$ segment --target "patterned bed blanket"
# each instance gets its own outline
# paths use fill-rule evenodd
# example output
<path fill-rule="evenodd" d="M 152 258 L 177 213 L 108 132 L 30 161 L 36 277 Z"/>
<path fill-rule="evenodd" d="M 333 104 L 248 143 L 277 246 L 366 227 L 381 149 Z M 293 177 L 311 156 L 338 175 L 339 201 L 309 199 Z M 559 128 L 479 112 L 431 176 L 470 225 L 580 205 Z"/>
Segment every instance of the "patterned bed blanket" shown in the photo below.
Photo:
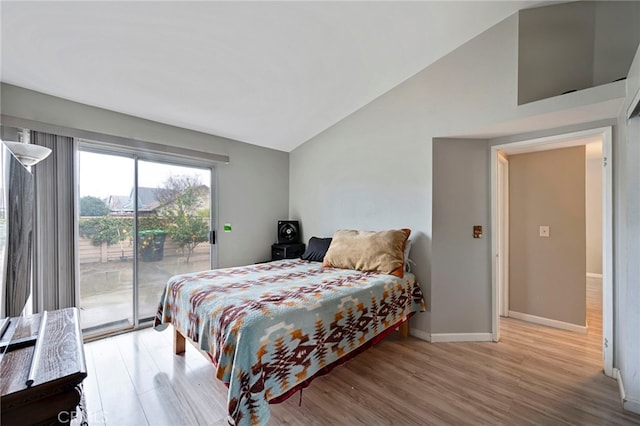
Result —
<path fill-rule="evenodd" d="M 156 328 L 162 330 L 170 323 L 209 354 L 217 370 L 217 377 L 228 385 L 228 420 L 231 425 L 264 425 L 269 417 L 269 402 L 288 393 L 340 359 L 353 352 L 415 312 L 425 310 L 422 292 L 413 275 L 407 272 L 403 279 L 390 275 L 344 269 L 323 268 L 321 264 L 297 259 L 178 275 L 169 280 L 162 295 L 155 323 Z"/>

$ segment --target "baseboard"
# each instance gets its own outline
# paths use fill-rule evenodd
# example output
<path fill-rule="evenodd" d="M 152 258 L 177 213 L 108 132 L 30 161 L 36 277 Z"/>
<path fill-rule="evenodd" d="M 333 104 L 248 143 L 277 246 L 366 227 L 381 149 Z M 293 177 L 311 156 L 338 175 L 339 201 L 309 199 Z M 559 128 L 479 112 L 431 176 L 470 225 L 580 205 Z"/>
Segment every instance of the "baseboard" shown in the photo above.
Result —
<path fill-rule="evenodd" d="M 491 333 L 438 333 L 434 334 L 432 333 L 430 337 L 432 343 L 441 342 L 493 342 L 493 337 Z"/>
<path fill-rule="evenodd" d="M 431 342 L 431 334 L 420 330 L 417 330 L 411 327 L 410 331 L 410 335 L 422 340 L 429 342 Z"/>
<path fill-rule="evenodd" d="M 591 273 L 587 272 L 586 274 L 587 278 L 597 278 L 602 279 L 604 275 L 596 273 Z"/>
<path fill-rule="evenodd" d="M 615 368 L 614 367 L 613 372 L 614 376 L 617 380 L 620 397 L 623 408 L 624 409 L 633 413 L 640 414 L 640 401 L 633 400 L 627 399 L 625 391 L 623 382 L 622 375 L 619 369 Z"/>
<path fill-rule="evenodd" d="M 574 324 L 546 318 L 540 317 L 533 315 L 518 312 L 514 311 L 509 311 L 509 317 L 525 321 L 556 328 L 579 333 L 583 334 L 587 334 L 587 327 Z"/>
<path fill-rule="evenodd" d="M 493 337 L 491 333 L 442 333 L 432 334 L 420 330 L 412 329 L 410 331 L 410 335 L 422 340 L 433 343 L 442 342 L 493 342 Z"/>

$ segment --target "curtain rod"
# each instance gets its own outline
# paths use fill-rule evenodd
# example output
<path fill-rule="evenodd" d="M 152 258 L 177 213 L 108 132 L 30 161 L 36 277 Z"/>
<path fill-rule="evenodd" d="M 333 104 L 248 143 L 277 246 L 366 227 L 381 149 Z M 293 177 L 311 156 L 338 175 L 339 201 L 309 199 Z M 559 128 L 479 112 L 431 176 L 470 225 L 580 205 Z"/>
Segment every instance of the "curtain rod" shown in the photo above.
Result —
<path fill-rule="evenodd" d="M 1 114 L 0 117 L 0 124 L 8 126 L 22 128 L 78 138 L 114 145 L 127 148 L 134 148 L 156 153 L 203 160 L 207 160 L 215 162 L 229 164 L 231 158 L 227 155 L 217 154 L 166 145 L 157 143 L 111 135 L 90 131 L 72 128 L 26 119 Z"/>

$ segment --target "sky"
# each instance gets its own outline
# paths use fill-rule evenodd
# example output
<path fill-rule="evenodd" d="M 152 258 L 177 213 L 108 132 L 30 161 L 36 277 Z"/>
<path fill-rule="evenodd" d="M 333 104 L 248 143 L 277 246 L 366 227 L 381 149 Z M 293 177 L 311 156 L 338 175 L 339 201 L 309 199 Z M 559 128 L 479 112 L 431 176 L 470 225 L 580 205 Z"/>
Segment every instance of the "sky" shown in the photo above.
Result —
<path fill-rule="evenodd" d="M 134 182 L 134 160 L 130 158 L 111 155 L 80 151 L 79 156 L 79 183 L 80 197 L 91 195 L 105 200 L 109 195 L 129 196 Z M 139 186 L 156 188 L 161 186 L 170 175 L 198 175 L 201 183 L 210 186 L 210 170 L 166 164 L 139 160 Z"/>

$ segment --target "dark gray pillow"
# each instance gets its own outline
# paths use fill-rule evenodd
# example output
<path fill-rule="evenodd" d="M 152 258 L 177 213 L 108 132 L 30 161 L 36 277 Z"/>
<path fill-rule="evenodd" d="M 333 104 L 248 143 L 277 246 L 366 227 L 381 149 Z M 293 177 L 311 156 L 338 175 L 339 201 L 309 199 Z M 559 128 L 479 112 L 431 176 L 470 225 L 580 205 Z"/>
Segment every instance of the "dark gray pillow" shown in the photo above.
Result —
<path fill-rule="evenodd" d="M 329 247 L 333 238 L 324 238 L 312 237 L 309 241 L 306 249 L 304 253 L 302 254 L 301 259 L 311 261 L 322 262 Z"/>

